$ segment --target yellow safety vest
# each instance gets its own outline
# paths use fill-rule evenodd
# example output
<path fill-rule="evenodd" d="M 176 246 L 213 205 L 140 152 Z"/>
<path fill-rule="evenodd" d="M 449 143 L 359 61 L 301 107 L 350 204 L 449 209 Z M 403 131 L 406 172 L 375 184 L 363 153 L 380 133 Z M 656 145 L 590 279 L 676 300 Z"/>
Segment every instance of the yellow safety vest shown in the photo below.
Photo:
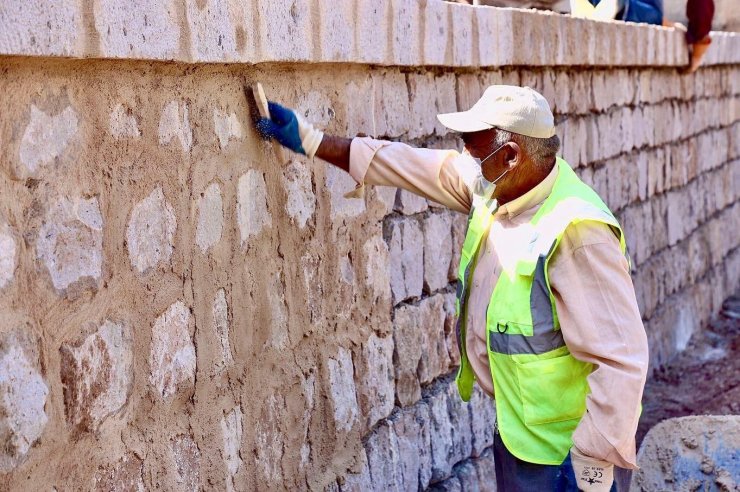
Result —
<path fill-rule="evenodd" d="M 514 455 L 526 462 L 551 465 L 562 463 L 572 445 L 572 434 L 585 411 L 585 400 L 589 390 L 587 379 L 593 366 L 573 358 L 564 342 L 548 277 L 548 264 L 569 224 L 587 220 L 608 224 L 618 236 L 623 254 L 627 252 L 624 234 L 616 219 L 598 195 L 578 177 L 564 160 L 557 158 L 558 174 L 550 194 L 530 221 L 531 233 L 528 244 L 523 243 L 514 271 L 502 271 L 491 296 L 486 317 L 488 355 L 494 386 L 499 432 L 506 447 Z M 482 238 L 492 222 L 496 206 L 495 201 L 475 201 L 470 214 L 459 267 L 457 297 L 457 339 L 461 354 L 461 363 L 456 380 L 462 400 L 469 401 L 475 376 L 466 355 L 465 340 L 466 305 L 471 277 Z"/>

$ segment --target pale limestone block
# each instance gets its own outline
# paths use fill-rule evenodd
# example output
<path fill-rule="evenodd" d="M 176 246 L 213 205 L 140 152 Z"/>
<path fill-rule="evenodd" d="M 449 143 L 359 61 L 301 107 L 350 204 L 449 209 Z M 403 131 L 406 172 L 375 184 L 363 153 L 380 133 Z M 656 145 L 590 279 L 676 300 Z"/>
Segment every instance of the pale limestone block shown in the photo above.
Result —
<path fill-rule="evenodd" d="M 80 3 L 70 0 L 46 0 L 42 1 L 6 0 L 0 9 L 0 53 L 11 55 L 28 55 L 73 56 L 78 55 L 81 49 L 79 32 L 82 28 L 82 16 Z"/>
<path fill-rule="evenodd" d="M 243 126 L 234 112 L 228 112 L 219 108 L 214 108 L 213 113 L 214 130 L 219 142 L 220 149 L 222 150 L 226 149 L 231 139 L 240 140 L 244 139 L 244 131 Z"/>
<path fill-rule="evenodd" d="M 434 329 L 435 328 L 422 325 L 422 310 L 419 306 L 409 305 L 402 305 L 396 309 L 394 316 L 393 334 L 394 344 L 394 365 L 396 385 L 396 400 L 400 406 L 408 406 L 418 401 L 421 397 L 421 389 L 419 377 L 417 372 L 424 349 L 422 343 L 424 335 L 421 331 Z"/>
<path fill-rule="evenodd" d="M 340 347 L 336 358 L 329 358 L 327 364 L 334 419 L 336 427 L 340 432 L 349 432 L 357 422 L 359 417 L 357 398 L 353 376 L 354 372 L 351 353 L 346 349 Z"/>
<path fill-rule="evenodd" d="M 178 10 L 173 0 L 142 0 L 135 2 L 121 2 L 113 0 L 100 0 L 94 5 L 95 27 L 100 36 L 100 48 L 102 56 L 115 58 L 178 59 L 180 38 L 180 22 L 177 17 Z"/>
<path fill-rule="evenodd" d="M 374 100 L 373 79 L 369 76 L 365 76 L 359 79 L 354 79 L 345 85 L 345 96 L 347 101 L 351 101 L 351 104 L 347 104 L 346 113 L 347 135 L 354 136 L 360 133 L 368 135 L 375 135 Z M 364 50 L 370 52 L 376 50 Z"/>
<path fill-rule="evenodd" d="M 404 215 L 411 215 L 423 212 L 428 209 L 428 203 L 426 199 L 409 191 L 401 189 L 398 189 L 394 205 L 394 210 Z"/>
<path fill-rule="evenodd" d="M 341 256 L 339 260 L 339 277 L 343 282 L 349 286 L 354 286 L 355 275 L 354 274 L 354 269 L 351 260 L 348 256 Z"/>
<path fill-rule="evenodd" d="M 288 333 L 289 329 L 288 324 L 288 310 L 285 297 L 285 287 L 280 271 L 275 271 L 270 278 L 269 291 L 269 295 L 268 299 L 270 312 L 269 337 L 267 341 L 267 345 L 272 348 L 281 350 L 286 348 L 288 344 Z"/>
<path fill-rule="evenodd" d="M 374 186 L 370 189 L 373 194 L 369 200 L 371 202 L 379 202 L 382 206 L 382 215 L 384 216 L 388 215 L 394 211 L 395 203 L 398 189 L 394 187 L 384 186 Z"/>
<path fill-rule="evenodd" d="M 177 474 L 176 479 L 178 485 L 184 490 L 190 492 L 197 492 L 200 488 L 200 479 L 199 475 L 200 461 L 200 452 L 192 437 L 188 435 L 180 434 L 171 439 L 169 447 L 174 463 L 174 467 Z"/>
<path fill-rule="evenodd" d="M 436 109 L 438 114 L 444 113 L 457 112 L 456 78 L 454 73 L 445 73 L 435 76 L 436 94 Z M 439 122 L 435 115 L 434 119 L 435 131 L 436 135 L 441 136 L 447 135 L 451 131 Z"/>
<path fill-rule="evenodd" d="M 216 245 L 221 240 L 223 225 L 223 204 L 220 186 L 216 183 L 212 183 L 206 189 L 198 201 L 198 220 L 196 228 L 196 243 L 204 254 L 210 248 Z"/>
<path fill-rule="evenodd" d="M 401 458 L 395 433 L 389 422 L 384 421 L 374 430 L 367 439 L 365 446 L 373 489 L 379 491 L 401 490 L 399 485 L 404 483 L 400 464 Z"/>
<path fill-rule="evenodd" d="M 312 61 L 313 45 L 313 27 L 311 21 L 311 13 L 312 3 L 308 0 L 272 0 L 270 1 L 257 3 L 258 32 L 261 49 L 260 58 L 264 61 Z"/>
<path fill-rule="evenodd" d="M 378 42 L 378 37 L 379 33 L 388 33 L 390 28 L 389 23 L 390 18 L 389 11 L 391 5 L 388 1 L 379 2 L 376 0 L 356 0 L 356 14 L 355 33 L 358 50 L 358 58 L 366 63 L 372 63 L 391 64 L 391 58 L 392 54 L 388 51 L 386 41 Z M 372 49 L 362 49 L 365 47 L 372 47 Z"/>
<path fill-rule="evenodd" d="M 472 456 L 476 457 L 481 456 L 484 451 L 493 445 L 493 431 L 496 420 L 496 413 L 493 399 L 482 391 L 479 386 L 475 386 L 469 404 L 469 410 L 471 422 L 472 450 Z"/>
<path fill-rule="evenodd" d="M 13 280 L 16 267 L 16 255 L 17 251 L 15 238 L 10 228 L 7 224 L 0 222 L 0 289 L 7 287 Z"/>
<path fill-rule="evenodd" d="M 279 394 L 272 393 L 267 399 L 263 407 L 263 412 L 254 430 L 256 449 L 256 464 L 258 473 L 261 479 L 274 484 L 282 483 L 283 479 L 282 463 L 285 447 L 285 435 L 281 429 L 281 423 L 287 419 L 285 397 Z"/>
<path fill-rule="evenodd" d="M 256 170 L 249 170 L 239 178 L 237 193 L 237 213 L 241 242 L 242 247 L 251 237 L 260 234 L 264 228 L 272 226 L 272 218 L 267 206 L 267 191 L 264 179 L 263 174 Z"/>
<path fill-rule="evenodd" d="M 474 14 L 477 22 L 477 32 L 478 44 L 478 54 L 480 67 L 501 66 L 499 60 L 500 56 L 499 51 L 500 47 L 496 45 L 498 23 L 499 9 L 483 8 L 485 9 L 477 9 Z"/>
<path fill-rule="evenodd" d="M 448 371 L 448 352 L 445 337 L 445 327 L 446 315 L 444 307 L 444 296 L 439 293 L 420 302 L 419 306 L 420 312 L 418 328 L 420 335 L 422 355 L 417 366 L 417 376 L 421 384 L 429 383 Z"/>
<path fill-rule="evenodd" d="M 227 491 L 232 492 L 238 489 L 235 479 L 243 463 L 241 456 L 241 447 L 243 431 L 243 414 L 239 405 L 237 405 L 227 414 L 222 417 L 220 424 L 224 449 L 223 454 L 226 470 L 226 487 Z"/>
<path fill-rule="evenodd" d="M 375 131 L 372 133 L 377 136 L 397 137 L 408 133 L 410 117 L 409 96 L 405 73 L 389 72 L 373 74 L 374 110 Z"/>
<path fill-rule="evenodd" d="M 291 218 L 292 222 L 302 229 L 306 227 L 307 222 L 313 217 L 316 207 L 316 197 L 313 191 L 313 185 L 311 172 L 304 162 L 297 160 L 284 167 L 283 178 L 283 185 L 287 194 L 286 211 Z"/>
<path fill-rule="evenodd" d="M 24 462 L 31 448 L 40 437 L 48 421 L 45 411 L 45 406 L 49 392 L 48 386 L 39 371 L 38 348 L 25 332 L 19 329 L 4 335 L 0 341 L 0 433 L 4 443 L 0 452 L 0 472 L 10 472 Z"/>
<path fill-rule="evenodd" d="M 94 483 L 93 490 L 100 491 L 128 491 L 145 492 L 143 476 L 143 460 L 139 458 L 133 453 L 128 453 L 116 462 L 108 465 L 99 467 L 94 477 Z"/>
<path fill-rule="evenodd" d="M 190 36 L 191 54 L 193 61 L 204 62 L 224 62 L 238 59 L 235 28 L 232 24 L 229 13 L 229 0 L 187 0 L 185 9 Z"/>
<path fill-rule="evenodd" d="M 356 22 L 348 22 L 349 19 L 357 19 L 354 10 L 354 2 L 328 2 L 324 1 L 318 3 L 319 16 L 320 50 L 322 61 L 331 62 L 349 61 L 353 58 L 355 31 Z M 374 51 L 365 46 L 361 46 L 359 51 Z M 373 47 L 378 46 L 374 42 Z"/>
<path fill-rule="evenodd" d="M 445 64 L 447 58 L 447 54 L 450 50 L 449 41 L 449 25 L 448 21 L 449 9 L 446 3 L 439 1 L 427 1 L 422 14 L 424 17 L 424 41 L 422 47 L 423 52 L 422 59 L 424 65 L 435 65 L 440 66 Z"/>
<path fill-rule="evenodd" d="M 361 198 L 345 198 L 345 193 L 352 191 L 357 184 L 349 174 L 334 166 L 328 166 L 326 169 L 326 188 L 329 190 L 332 219 L 338 221 L 358 216 L 365 211 L 365 201 Z"/>
<path fill-rule="evenodd" d="M 390 0 L 391 14 L 391 29 L 393 57 L 393 64 L 402 66 L 417 65 L 420 61 L 422 53 L 419 45 L 420 37 L 420 27 L 421 12 L 419 3 L 415 1 L 401 0 Z"/>
<path fill-rule="evenodd" d="M 448 396 L 446 391 L 443 390 L 436 392 L 426 399 L 430 413 L 430 420 L 428 425 L 431 433 L 434 437 L 431 441 L 431 480 L 437 481 L 449 476 L 454 463 L 450 463 L 453 454 L 455 438 L 465 432 L 463 429 L 454 429 L 448 409 Z"/>
<path fill-rule="evenodd" d="M 166 399 L 175 394 L 181 386 L 191 388 L 194 382 L 196 365 L 196 359 L 195 348 L 190 333 L 191 318 L 190 311 L 182 301 L 177 301 L 155 320 L 152 329 L 152 340 L 149 358 L 150 374 L 149 380 L 161 397 Z"/>
<path fill-rule="evenodd" d="M 379 420 L 388 416 L 394 408 L 395 396 L 395 382 L 393 364 L 394 345 L 392 335 L 381 338 L 372 333 L 355 358 L 355 374 L 360 417 L 363 428 L 361 433 L 363 434 L 374 426 Z"/>
<path fill-rule="evenodd" d="M 103 220 L 101 215 L 97 197 L 87 199 L 62 197 L 50 208 L 40 229 L 36 246 L 38 258 L 42 260 L 48 271 L 55 289 L 62 294 L 68 288 L 79 281 L 97 287 L 102 275 L 103 252 L 102 248 L 103 230 Z"/>
<path fill-rule="evenodd" d="M 384 235 L 389 246 L 390 258 L 391 288 L 393 303 L 397 304 L 403 300 L 421 295 L 423 283 L 423 235 L 418 221 L 412 218 L 389 221 L 385 226 Z"/>
<path fill-rule="evenodd" d="M 22 135 L 19 151 L 19 158 L 29 174 L 33 175 L 43 167 L 49 165 L 62 155 L 77 132 L 78 122 L 77 114 L 73 108 L 69 106 L 56 115 L 49 115 L 38 109 L 35 105 L 31 105 L 30 112 L 30 120 Z"/>
<path fill-rule="evenodd" d="M 457 96 L 457 106 L 459 111 L 467 111 L 479 100 L 485 88 L 481 87 L 478 77 L 474 73 L 458 74 L 456 92 Z"/>
<path fill-rule="evenodd" d="M 365 264 L 364 281 L 366 286 L 369 287 L 372 294 L 374 303 L 391 299 L 390 274 L 390 259 L 388 246 L 378 234 L 367 240 L 363 245 L 363 257 Z"/>
<path fill-rule="evenodd" d="M 364 448 L 362 448 L 358 460 L 361 464 L 360 471 L 357 473 L 351 473 L 346 475 L 341 482 L 337 482 L 339 488 L 339 492 L 361 492 L 373 490 L 373 483 L 368 462 L 367 454 Z"/>
<path fill-rule="evenodd" d="M 140 273 L 144 273 L 162 263 L 169 263 L 172 255 L 177 224 L 173 208 L 166 200 L 161 187 L 157 186 L 145 199 L 137 203 L 132 210 L 127 229 L 127 243 L 131 264 Z"/>
<path fill-rule="evenodd" d="M 454 3 L 450 3 L 448 7 L 452 21 L 452 33 L 455 33 L 451 36 L 452 44 L 452 65 L 457 66 L 473 66 L 473 60 L 474 48 L 473 50 L 474 37 L 478 34 L 474 28 L 473 17 L 476 11 L 468 6 Z"/>
<path fill-rule="evenodd" d="M 407 81 L 409 90 L 410 102 L 410 107 L 409 138 L 419 138 L 433 134 L 437 119 L 436 94 L 437 94 L 435 81 L 432 73 L 427 72 L 422 74 L 414 73 L 407 74 Z"/>
<path fill-rule="evenodd" d="M 452 239 L 452 216 L 447 213 L 435 213 L 425 218 L 422 224 L 424 239 L 424 288 L 426 292 L 433 292 L 445 288 L 448 283 L 448 275 L 453 254 Z"/>
<path fill-rule="evenodd" d="M 401 478 L 400 485 L 406 490 L 426 490 L 431 478 L 431 456 L 430 452 L 431 442 L 430 430 L 427 425 L 429 418 L 427 405 L 418 405 L 413 407 L 404 409 L 394 415 L 389 421 L 396 436 L 400 462 L 398 466 Z"/>
<path fill-rule="evenodd" d="M 60 365 L 61 380 L 64 391 L 65 412 L 67 423 L 77 430 L 94 432 L 107 417 L 120 411 L 126 402 L 133 383 L 133 342 L 130 328 L 125 324 L 106 320 L 96 331 L 77 344 L 64 343 L 60 349 L 61 360 Z"/>
<path fill-rule="evenodd" d="M 216 373 L 220 373 L 233 364 L 234 362 L 230 345 L 230 338 L 228 310 L 228 305 L 225 291 L 222 287 L 217 292 L 212 305 L 212 317 L 215 334 L 220 343 L 220 354 L 214 362 Z"/>
<path fill-rule="evenodd" d="M 189 119 L 189 110 L 186 102 L 173 100 L 168 103 L 162 111 L 158 129 L 160 145 L 166 145 L 176 138 L 179 140 L 183 150 L 186 154 L 191 149 L 193 141 L 193 137 Z"/>
<path fill-rule="evenodd" d="M 139 128 L 137 119 L 131 110 L 119 102 L 115 107 L 110 114 L 109 119 L 109 124 L 108 128 L 109 132 L 116 140 L 120 140 L 128 138 L 137 139 L 141 136 L 141 132 Z"/>

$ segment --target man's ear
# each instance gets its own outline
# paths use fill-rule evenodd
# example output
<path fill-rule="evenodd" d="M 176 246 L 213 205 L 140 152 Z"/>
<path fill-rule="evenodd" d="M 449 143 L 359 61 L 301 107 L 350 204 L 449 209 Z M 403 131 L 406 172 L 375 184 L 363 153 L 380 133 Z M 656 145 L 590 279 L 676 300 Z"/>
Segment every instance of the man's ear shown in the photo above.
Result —
<path fill-rule="evenodd" d="M 511 169 L 515 168 L 522 160 L 522 151 L 519 145 L 515 142 L 511 141 L 506 144 L 507 147 L 504 152 L 504 161 L 508 168 Z"/>

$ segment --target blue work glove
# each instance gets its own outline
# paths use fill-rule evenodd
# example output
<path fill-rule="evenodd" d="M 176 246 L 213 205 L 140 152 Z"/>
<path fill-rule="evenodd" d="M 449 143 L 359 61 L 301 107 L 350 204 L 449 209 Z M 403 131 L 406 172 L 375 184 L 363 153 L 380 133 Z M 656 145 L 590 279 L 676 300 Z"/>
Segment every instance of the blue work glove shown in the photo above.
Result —
<path fill-rule="evenodd" d="M 273 138 L 285 147 L 295 152 L 300 153 L 312 158 L 315 154 L 323 137 L 323 132 L 316 129 L 295 111 L 271 101 L 267 103 L 271 118 L 261 118 L 256 125 L 257 129 L 264 138 Z"/>

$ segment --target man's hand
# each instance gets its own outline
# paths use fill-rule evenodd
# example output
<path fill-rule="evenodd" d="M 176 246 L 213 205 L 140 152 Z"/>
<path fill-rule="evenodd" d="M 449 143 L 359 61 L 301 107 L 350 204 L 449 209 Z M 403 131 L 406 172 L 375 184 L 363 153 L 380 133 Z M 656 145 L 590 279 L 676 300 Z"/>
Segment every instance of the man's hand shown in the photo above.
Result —
<path fill-rule="evenodd" d="M 290 109 L 270 101 L 268 105 L 271 118 L 261 118 L 256 125 L 257 129 L 264 138 L 274 138 L 282 145 L 297 153 L 313 158 L 323 138 L 323 133 L 315 128 L 297 113 Z"/>
<path fill-rule="evenodd" d="M 576 447 L 572 447 L 570 452 L 572 465 L 579 490 L 589 492 L 608 492 L 612 486 L 613 480 L 613 464 L 603 461 L 585 456 Z"/>

